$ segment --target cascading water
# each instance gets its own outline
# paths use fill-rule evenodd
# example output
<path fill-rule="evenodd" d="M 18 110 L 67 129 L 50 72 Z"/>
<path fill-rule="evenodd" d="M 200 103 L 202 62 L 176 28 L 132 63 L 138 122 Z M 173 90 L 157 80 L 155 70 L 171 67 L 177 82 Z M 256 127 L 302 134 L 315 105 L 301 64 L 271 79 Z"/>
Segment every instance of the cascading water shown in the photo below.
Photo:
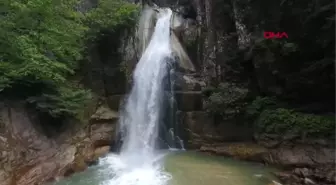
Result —
<path fill-rule="evenodd" d="M 171 52 L 169 38 L 170 40 L 170 23 L 171 11 L 168 9 L 161 13 L 157 22 L 153 36 L 148 46 L 136 67 L 134 74 L 134 84 L 127 101 L 123 118 L 120 124 L 122 129 L 127 132 L 123 141 L 124 143 L 121 151 L 121 155 L 133 155 L 133 154 L 146 156 L 151 160 L 158 132 L 158 124 L 160 120 L 160 111 L 162 102 L 163 88 L 162 83 L 163 79 L 166 75 L 166 71 L 168 59 L 171 57 Z"/>
<path fill-rule="evenodd" d="M 117 156 L 110 156 L 104 159 L 115 173 L 115 176 L 104 183 L 108 185 L 162 185 L 167 183 L 170 177 L 163 169 L 160 159 L 164 156 L 155 148 L 158 137 L 158 129 L 160 121 L 162 100 L 164 91 L 162 82 L 167 73 L 167 68 L 171 60 L 172 54 L 170 42 L 170 21 L 172 13 L 171 9 L 163 9 L 159 14 L 153 35 L 148 45 L 136 67 L 133 78 L 133 87 L 126 102 L 124 110 L 121 114 L 120 127 L 122 134 L 122 145 L 120 154 Z"/>
<path fill-rule="evenodd" d="M 154 32 L 146 33 L 146 26 L 151 24 L 144 24 L 140 35 L 144 42 L 141 45 L 143 54 L 135 69 L 133 79 L 134 84 L 121 114 L 120 125 L 121 136 L 123 141 L 120 154 L 110 154 L 100 160 L 98 165 L 91 168 L 70 178 L 68 182 L 60 181 L 58 185 L 167 185 L 168 182 L 177 185 L 200 185 L 207 184 L 212 185 L 227 184 L 246 185 L 246 182 L 251 185 L 270 184 L 270 181 L 263 181 L 256 179 L 250 174 L 248 179 L 242 172 L 244 168 L 238 168 L 227 162 L 227 165 L 220 165 L 220 162 L 213 162 L 207 159 L 203 162 L 195 158 L 193 153 L 190 157 L 176 156 L 172 155 L 166 158 L 164 164 L 162 159 L 167 154 L 157 149 L 157 143 L 160 139 L 170 147 L 179 146 L 183 149 L 183 141 L 178 137 L 180 128 L 176 125 L 165 125 L 162 121 L 166 119 L 161 113 L 165 113 L 164 107 L 168 100 L 169 107 L 174 109 L 168 114 L 163 114 L 173 119 L 170 123 L 175 123 L 176 105 L 172 96 L 164 97 L 167 86 L 167 82 L 172 82 L 168 89 L 172 91 L 174 84 L 174 75 L 169 74 L 174 72 L 171 62 L 175 60 L 175 65 L 179 62 L 172 57 L 174 50 L 174 35 L 170 35 L 170 23 L 172 12 L 168 9 L 160 9 Z M 154 12 L 148 12 L 143 13 L 142 21 L 150 20 Z M 162 132 L 169 136 L 163 139 L 159 137 L 159 126 L 165 127 Z M 172 179 L 170 174 L 165 171 L 164 167 L 174 175 L 174 179 Z M 165 140 L 170 137 L 170 142 Z M 174 94 L 174 90 L 169 93 Z M 249 169 L 249 171 L 258 171 Z M 234 175 L 230 175 L 233 171 Z"/>

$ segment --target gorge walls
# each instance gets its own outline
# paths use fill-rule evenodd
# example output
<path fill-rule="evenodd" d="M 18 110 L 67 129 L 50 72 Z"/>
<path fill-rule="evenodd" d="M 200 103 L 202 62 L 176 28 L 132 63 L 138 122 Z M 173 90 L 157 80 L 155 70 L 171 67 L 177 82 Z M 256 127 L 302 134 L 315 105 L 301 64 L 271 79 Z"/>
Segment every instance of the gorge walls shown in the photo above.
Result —
<path fill-rule="evenodd" d="M 175 34 L 186 50 L 196 68 L 194 72 L 182 70 L 175 70 L 175 97 L 177 105 L 177 119 L 185 131 L 183 135 L 187 148 L 200 150 L 206 152 L 262 162 L 281 166 L 289 169 L 289 174 L 279 174 L 286 184 L 304 184 L 308 178 L 318 183 L 333 184 L 335 180 L 335 171 L 331 169 L 335 162 L 334 158 L 335 150 L 334 144 L 335 136 L 334 83 L 335 77 L 333 60 L 334 56 L 333 51 L 334 36 L 327 33 L 333 30 L 333 23 L 321 17 L 333 16 L 332 1 L 323 2 L 326 8 L 323 12 L 315 12 L 316 17 L 310 17 L 303 23 L 295 18 L 296 13 L 290 10 L 295 9 L 308 16 L 309 7 L 320 8 L 313 5 L 304 5 L 303 1 L 293 3 L 289 1 L 283 4 L 276 4 L 263 1 L 255 2 L 211 0 L 207 1 L 193 0 L 178 1 L 170 0 L 155 0 L 142 2 L 170 7 L 184 18 L 184 24 Z M 284 30 L 291 35 L 288 40 L 267 40 L 263 38 L 263 32 L 269 30 Z M 312 29 L 319 20 L 326 30 Z M 309 36 L 319 38 L 311 42 Z M 317 71 L 324 71 L 324 75 L 319 76 Z M 326 44 L 320 44 L 319 40 L 323 40 Z M 313 47 L 319 52 L 311 52 Z M 327 175 L 324 171 L 331 171 Z M 322 31 L 328 38 L 323 36 Z"/>
<path fill-rule="evenodd" d="M 334 159 L 334 122 L 329 118 L 334 116 L 334 60 L 332 42 L 329 22 L 321 18 L 330 15 L 330 6 L 323 1 L 323 11 L 309 12 L 319 7 L 303 11 L 314 4 L 301 1 L 293 5 L 288 0 L 281 5 L 262 1 L 250 4 L 242 1 L 200 0 L 145 0 L 141 2 L 171 7 L 176 14 L 183 18 L 180 26 L 172 30 L 189 56 L 195 70 L 188 70 L 180 66 L 174 67 L 169 76 L 170 88 L 166 89 L 167 93 L 175 98 L 175 108 L 169 118 L 178 124 L 176 128 L 187 149 L 192 149 L 214 154 L 278 165 L 288 168 L 289 172 L 278 175 L 286 181 L 304 185 L 306 178 L 327 184 L 335 184 Z M 133 29 L 112 34 L 106 34 L 87 48 L 88 57 L 82 64 L 76 79 L 80 85 L 92 90 L 94 95 L 90 106 L 85 108 L 86 120 L 84 125 L 72 120 L 64 121 L 45 118 L 19 101 L 4 101 L 0 103 L 0 181 L 7 185 L 42 184 L 58 176 L 69 175 L 74 172 L 83 170 L 88 165 L 95 162 L 97 158 L 110 150 L 110 145 L 116 142 L 116 123 L 119 107 L 128 91 L 131 83 L 131 73 L 142 52 L 137 46 L 137 40 Z M 287 30 L 290 40 L 265 40 L 262 36 L 264 30 Z M 314 29 L 316 23 L 325 23 L 325 30 Z M 303 24 L 295 18 L 302 14 L 308 19 Z M 84 9 L 92 8 L 96 2 L 90 0 Z M 300 12 L 292 12 L 292 7 Z M 309 39 L 317 36 L 321 39 Z M 304 31 L 307 36 L 300 36 Z M 47 126 L 50 122 L 54 127 Z M 323 35 L 330 36 L 324 39 Z"/>
<path fill-rule="evenodd" d="M 115 131 L 115 122 L 117 118 L 117 114 L 113 114 L 113 112 L 107 109 L 104 112 L 101 107 L 92 117 L 91 123 L 84 126 L 79 123 L 76 124 L 67 122 L 66 123 L 56 122 L 50 123 L 54 120 L 49 120 L 41 119 L 37 113 L 24 106 L 24 102 L 2 102 L 0 105 L 1 130 L 0 135 L 0 148 L 1 152 L 0 159 L 0 176 L 1 184 L 8 185 L 44 184 L 48 181 L 52 181 L 59 176 L 66 176 L 79 171 L 85 170 L 90 163 L 94 162 L 101 156 L 110 151 L 110 145 L 114 139 L 113 134 Z"/>

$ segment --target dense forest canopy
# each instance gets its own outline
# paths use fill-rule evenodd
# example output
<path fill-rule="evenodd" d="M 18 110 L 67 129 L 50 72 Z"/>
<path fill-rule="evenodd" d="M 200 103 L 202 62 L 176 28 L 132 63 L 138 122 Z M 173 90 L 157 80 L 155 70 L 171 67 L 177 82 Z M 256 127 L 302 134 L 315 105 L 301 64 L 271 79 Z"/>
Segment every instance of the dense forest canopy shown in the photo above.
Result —
<path fill-rule="evenodd" d="M 36 105 L 39 110 L 50 113 L 52 116 L 71 115 L 77 115 L 79 110 L 85 105 L 86 100 L 90 99 L 90 91 L 80 88 L 76 83 L 69 79 L 75 74 L 79 66 L 79 61 L 85 60 L 85 51 L 89 44 L 99 37 L 102 30 L 107 29 L 113 31 L 116 27 L 123 26 L 133 23 L 137 10 L 137 6 L 120 0 L 106 0 L 100 1 L 97 7 L 89 7 L 84 11 L 80 11 L 82 2 L 75 0 L 62 0 L 58 1 L 48 0 L 5 0 L 0 2 L 0 92 L 3 98 L 17 98 L 26 100 L 30 103 Z"/>

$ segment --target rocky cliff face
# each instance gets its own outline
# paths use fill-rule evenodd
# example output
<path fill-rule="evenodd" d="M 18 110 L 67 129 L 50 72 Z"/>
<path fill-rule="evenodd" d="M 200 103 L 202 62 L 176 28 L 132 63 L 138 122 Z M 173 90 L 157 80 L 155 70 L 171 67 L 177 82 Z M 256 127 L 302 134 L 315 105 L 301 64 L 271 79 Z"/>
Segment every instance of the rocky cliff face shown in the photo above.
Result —
<path fill-rule="evenodd" d="M 163 7 L 167 6 L 184 17 L 184 23 L 176 34 L 192 60 L 197 70 L 193 73 L 179 70 L 175 75 L 175 97 L 177 105 L 177 120 L 185 131 L 183 135 L 188 148 L 221 155 L 236 157 L 241 159 L 252 160 L 284 167 L 289 170 L 285 174 L 278 174 L 285 184 L 335 184 L 334 158 L 335 150 L 333 142 L 324 139 L 293 141 L 293 135 L 271 136 L 264 134 L 260 137 L 255 134 L 253 125 L 238 119 L 219 120 L 205 111 L 206 100 L 202 92 L 207 86 L 216 86 L 223 82 L 230 85 L 235 84 L 243 91 L 247 89 L 249 96 L 276 96 L 291 101 L 295 109 L 305 112 L 334 112 L 333 104 L 326 102 L 323 106 L 319 103 L 335 98 L 327 92 L 334 92 L 331 79 L 320 91 L 326 96 L 323 98 L 308 85 L 293 79 L 295 75 L 298 79 L 305 75 L 299 70 L 295 71 L 290 65 L 284 65 L 288 59 L 279 57 L 274 59 L 273 53 L 269 51 L 255 53 L 258 38 L 262 39 L 262 29 L 274 29 L 285 28 L 299 38 L 294 32 L 300 32 L 300 28 L 292 28 L 279 23 L 281 11 L 286 11 L 276 5 L 272 5 L 260 1 L 259 7 L 266 6 L 268 10 L 260 11 L 256 4 L 239 1 L 199 0 L 148 0 L 142 2 L 153 3 Z M 297 64 L 296 69 L 304 69 L 305 65 Z M 311 93 L 304 93 L 296 87 L 301 87 Z M 315 101 L 314 106 L 311 106 L 311 101 Z M 292 5 L 286 6 L 285 8 L 290 9 Z M 314 83 L 316 87 L 320 83 Z"/>
<path fill-rule="evenodd" d="M 205 88 L 213 83 L 217 83 L 224 80 L 224 66 L 218 65 L 225 63 L 226 58 L 224 55 L 237 48 L 234 40 L 237 36 L 224 37 L 236 32 L 236 25 L 225 12 L 220 12 L 223 14 L 216 14 L 217 10 L 213 10 L 214 7 L 219 7 L 227 3 L 218 4 L 214 1 L 182 0 L 184 1 L 166 0 L 154 0 L 152 1 L 141 1 L 144 3 L 155 4 L 161 7 L 171 7 L 175 13 L 180 16 L 180 23 L 178 27 L 174 27 L 173 31 L 179 41 L 187 52 L 192 61 L 196 71 L 187 70 L 177 66 L 170 71 L 169 82 L 173 91 L 177 110 L 171 119 L 176 120 L 180 126 L 185 132 L 181 133 L 183 138 L 186 142 L 188 148 L 199 148 L 207 141 L 221 141 L 225 140 L 232 141 L 250 140 L 253 137 L 252 128 L 237 124 L 235 120 L 221 124 L 213 124 L 215 118 L 209 115 L 204 109 L 205 100 L 202 92 Z M 167 93 L 170 94 L 171 89 L 167 89 Z M 226 4 L 231 6 L 231 1 Z"/>
<path fill-rule="evenodd" d="M 74 172 L 84 170 L 90 164 L 109 151 L 110 145 L 114 139 L 113 134 L 115 131 L 115 122 L 116 118 L 112 111 L 98 112 L 92 118 L 91 123 L 85 126 L 67 123 L 72 126 L 65 126 L 64 130 L 55 131 L 55 127 L 46 127 L 49 125 L 54 124 L 49 121 L 41 119 L 37 116 L 36 112 L 27 109 L 22 102 L 0 102 L 0 152 L 0 180 L 2 185 L 12 185 L 43 184 L 48 181 L 52 181 L 59 176 L 69 175 Z M 53 132 L 58 134 L 50 134 Z"/>
<path fill-rule="evenodd" d="M 84 119 L 80 121 L 74 120 L 54 119 L 47 115 L 44 115 L 27 106 L 25 102 L 16 101 L 0 102 L 0 177 L 1 185 L 33 185 L 44 184 L 47 182 L 70 175 L 75 172 L 85 170 L 88 166 L 97 162 L 97 159 L 110 151 L 116 139 L 116 123 L 118 119 L 118 111 L 120 103 L 127 88 L 127 76 L 121 65 L 122 61 L 119 53 L 114 51 L 120 50 L 122 53 L 126 53 L 120 40 L 114 38 L 117 36 L 106 35 L 88 48 L 89 61 L 84 61 L 76 79 L 79 84 L 91 89 L 94 96 L 89 107 L 83 107 L 85 111 Z M 82 5 L 83 11 L 93 7 L 94 2 L 88 1 L 92 3 Z"/>

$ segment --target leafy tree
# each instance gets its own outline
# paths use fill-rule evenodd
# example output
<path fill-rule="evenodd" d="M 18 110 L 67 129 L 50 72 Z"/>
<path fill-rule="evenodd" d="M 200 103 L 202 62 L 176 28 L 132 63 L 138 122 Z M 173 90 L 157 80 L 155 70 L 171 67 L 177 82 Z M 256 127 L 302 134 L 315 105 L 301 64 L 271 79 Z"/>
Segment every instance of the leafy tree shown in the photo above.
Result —
<path fill-rule="evenodd" d="M 103 36 L 107 33 L 112 34 L 110 33 L 118 32 L 120 29 L 133 28 L 135 24 L 137 16 L 139 12 L 139 6 L 135 4 L 130 3 L 126 3 L 122 0 L 100 0 L 98 6 L 98 7 L 87 13 L 86 18 L 86 23 L 90 28 L 89 36 L 94 39 Z M 118 40 L 118 37 L 114 38 Z"/>
<path fill-rule="evenodd" d="M 26 99 L 29 103 L 33 103 L 38 109 L 56 117 L 64 115 L 69 116 L 76 116 L 84 106 L 86 101 L 90 99 L 90 92 L 72 83 L 70 79 L 76 72 L 79 66 L 78 63 L 84 56 L 85 46 L 89 36 L 91 38 L 97 35 L 100 29 L 110 29 L 112 30 L 122 24 L 126 24 L 131 18 L 134 5 L 118 0 L 103 0 L 97 8 L 83 14 L 75 9 L 78 4 L 78 0 L 61 0 L 57 1 L 49 0 L 5 0 L 0 2 L 0 95 L 4 98 L 15 98 Z M 98 23 L 101 27 L 96 27 Z"/>
<path fill-rule="evenodd" d="M 211 114 L 215 117 L 215 123 L 219 123 L 221 119 L 227 120 L 236 118 L 243 113 L 244 113 L 246 105 L 246 101 L 248 94 L 248 89 L 240 87 L 235 84 L 231 83 L 222 83 L 216 88 L 212 89 L 207 89 L 202 92 L 207 96 L 208 96 L 205 100 L 205 109 Z"/>
<path fill-rule="evenodd" d="M 80 58 L 83 44 L 81 40 L 87 28 L 81 23 L 82 15 L 76 12 L 72 9 L 74 1 L 59 1 L 56 4 L 55 1 L 49 0 L 44 1 L 40 0 L 32 1 L 5 1 L 0 22 L 1 26 L 0 30 L 1 62 L 0 64 L 1 78 L 0 90 L 3 91 L 5 87 L 10 87 L 12 84 L 22 80 L 32 83 L 41 80 L 48 84 L 55 85 L 65 82 L 67 74 L 73 74 L 76 63 Z"/>

